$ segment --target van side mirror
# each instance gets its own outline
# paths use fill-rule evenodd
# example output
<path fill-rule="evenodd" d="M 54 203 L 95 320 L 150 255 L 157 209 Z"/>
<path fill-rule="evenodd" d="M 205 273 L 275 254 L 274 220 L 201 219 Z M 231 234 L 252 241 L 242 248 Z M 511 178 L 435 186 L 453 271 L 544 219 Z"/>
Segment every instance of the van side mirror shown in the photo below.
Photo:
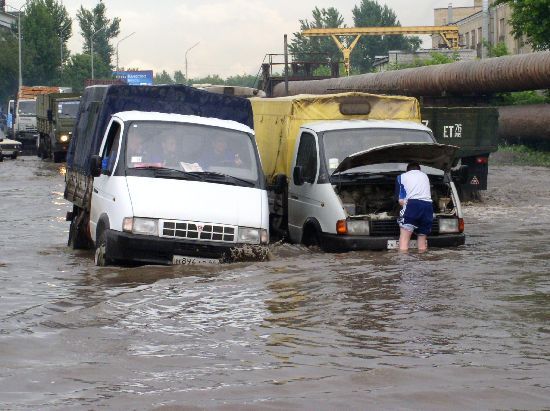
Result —
<path fill-rule="evenodd" d="M 97 155 L 92 155 L 91 158 L 91 166 L 90 164 L 92 178 L 93 177 L 98 177 L 101 175 L 102 169 L 102 160 L 101 156 Z"/>
<path fill-rule="evenodd" d="M 304 184 L 303 170 L 302 166 L 295 166 L 293 172 L 293 180 L 295 185 L 299 186 Z"/>
<path fill-rule="evenodd" d="M 54 121 L 53 120 L 53 114 L 51 109 L 48 109 L 47 112 L 47 120 L 50 122 Z"/>

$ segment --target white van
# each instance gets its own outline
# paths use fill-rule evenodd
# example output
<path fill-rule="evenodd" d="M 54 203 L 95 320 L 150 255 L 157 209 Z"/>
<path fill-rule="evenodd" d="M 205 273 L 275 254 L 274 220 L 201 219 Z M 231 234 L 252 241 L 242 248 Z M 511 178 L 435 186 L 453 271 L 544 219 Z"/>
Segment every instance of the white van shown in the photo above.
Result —
<path fill-rule="evenodd" d="M 253 130 L 239 122 L 188 115 L 128 111 L 114 114 L 106 130 L 98 155 L 92 156 L 93 189 L 89 219 L 90 236 L 96 246 L 95 261 L 99 266 L 118 261 L 131 261 L 145 263 L 178 264 L 217 263 L 229 258 L 239 247 L 252 246 L 267 252 L 269 222 L 267 193 Z"/>

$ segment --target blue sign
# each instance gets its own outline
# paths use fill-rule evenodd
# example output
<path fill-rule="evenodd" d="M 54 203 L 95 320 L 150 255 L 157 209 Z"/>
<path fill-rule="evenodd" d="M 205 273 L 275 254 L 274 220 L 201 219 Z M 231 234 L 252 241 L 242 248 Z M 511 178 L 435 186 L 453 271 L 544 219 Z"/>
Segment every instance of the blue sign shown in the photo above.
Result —
<path fill-rule="evenodd" d="M 153 85 L 153 70 L 145 70 L 143 71 L 118 71 L 112 72 L 115 78 L 123 81 L 129 85 Z"/>

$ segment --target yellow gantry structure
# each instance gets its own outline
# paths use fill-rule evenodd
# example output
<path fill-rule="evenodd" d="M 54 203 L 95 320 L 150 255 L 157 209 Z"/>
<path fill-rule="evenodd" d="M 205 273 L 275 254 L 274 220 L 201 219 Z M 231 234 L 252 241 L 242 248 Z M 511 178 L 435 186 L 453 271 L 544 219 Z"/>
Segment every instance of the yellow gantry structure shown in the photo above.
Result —
<path fill-rule="evenodd" d="M 361 36 L 376 36 L 393 35 L 416 34 L 439 34 L 449 48 L 458 49 L 459 47 L 458 41 L 459 37 L 458 30 L 458 26 L 454 25 L 446 26 L 421 26 L 399 27 L 363 27 L 341 28 L 318 28 L 303 30 L 302 35 L 309 37 L 319 37 L 330 36 L 335 42 L 342 53 L 344 58 L 344 63 L 348 76 L 350 72 L 350 55 L 359 40 Z M 339 39 L 340 36 L 356 36 L 349 45 L 345 46 Z"/>

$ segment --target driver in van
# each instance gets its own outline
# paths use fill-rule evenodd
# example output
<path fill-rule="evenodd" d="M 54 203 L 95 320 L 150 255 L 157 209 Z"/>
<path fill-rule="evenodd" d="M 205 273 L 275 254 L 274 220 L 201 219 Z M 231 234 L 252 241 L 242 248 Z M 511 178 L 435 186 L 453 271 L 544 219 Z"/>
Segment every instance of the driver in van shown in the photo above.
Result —
<path fill-rule="evenodd" d="M 243 163 L 238 154 L 233 150 L 229 150 L 226 139 L 221 136 L 217 136 L 212 139 L 211 146 L 205 149 L 201 158 L 198 162 L 203 169 L 206 169 L 213 166 L 228 166 L 241 167 Z"/>

